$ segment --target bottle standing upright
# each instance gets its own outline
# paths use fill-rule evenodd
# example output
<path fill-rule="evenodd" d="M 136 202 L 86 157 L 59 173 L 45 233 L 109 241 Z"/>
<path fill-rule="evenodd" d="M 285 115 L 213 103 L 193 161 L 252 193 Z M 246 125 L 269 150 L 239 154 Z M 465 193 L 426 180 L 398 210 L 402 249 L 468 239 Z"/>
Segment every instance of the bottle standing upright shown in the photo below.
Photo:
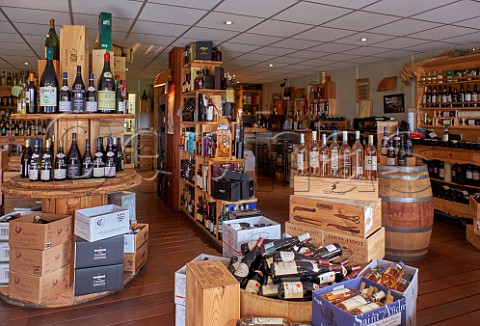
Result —
<path fill-rule="evenodd" d="M 79 179 L 82 175 L 82 166 L 81 155 L 78 148 L 77 141 L 77 134 L 72 132 L 72 141 L 67 157 L 67 179 Z"/>
<path fill-rule="evenodd" d="M 86 111 L 86 89 L 85 85 L 83 81 L 81 70 L 81 66 L 77 66 L 77 70 L 76 77 L 72 86 L 71 92 L 72 102 L 72 109 L 74 113 L 82 113 Z"/>
<path fill-rule="evenodd" d="M 82 161 L 82 169 L 83 175 L 82 173 L 82 178 L 92 178 L 93 176 L 93 160 L 91 152 L 91 146 L 90 139 L 86 139 L 86 147 L 84 155 Z"/>
<path fill-rule="evenodd" d="M 26 87 L 26 113 L 32 114 L 37 113 L 37 89 L 34 82 L 34 74 L 32 71 L 29 76 L 29 83 Z"/>
<path fill-rule="evenodd" d="M 89 86 L 86 93 L 86 98 L 85 111 L 88 113 L 96 113 L 97 111 L 97 93 L 94 84 L 94 74 L 90 72 L 89 77 Z"/>
<path fill-rule="evenodd" d="M 68 86 L 68 74 L 67 72 L 63 72 L 63 83 L 59 93 L 59 112 L 62 113 L 71 113 L 72 111 L 72 107 L 71 94 L 70 90 Z"/>
<path fill-rule="evenodd" d="M 39 104 L 41 113 L 56 113 L 58 105 L 58 81 L 53 64 L 52 60 L 53 56 L 53 51 L 52 47 L 47 49 L 46 65 L 40 80 L 39 86 Z"/>
<path fill-rule="evenodd" d="M 59 45 L 59 39 L 55 29 L 55 26 L 54 19 L 50 19 L 50 27 L 45 40 L 45 57 L 47 57 L 47 52 L 50 47 L 52 50 L 52 60 L 60 60 L 59 57 L 60 48 Z"/>
<path fill-rule="evenodd" d="M 114 77 L 111 71 L 110 62 L 110 53 L 106 52 L 104 56 L 104 66 L 100 76 L 99 75 L 97 90 L 97 109 L 99 113 L 115 113 L 116 93 L 115 82 Z"/>

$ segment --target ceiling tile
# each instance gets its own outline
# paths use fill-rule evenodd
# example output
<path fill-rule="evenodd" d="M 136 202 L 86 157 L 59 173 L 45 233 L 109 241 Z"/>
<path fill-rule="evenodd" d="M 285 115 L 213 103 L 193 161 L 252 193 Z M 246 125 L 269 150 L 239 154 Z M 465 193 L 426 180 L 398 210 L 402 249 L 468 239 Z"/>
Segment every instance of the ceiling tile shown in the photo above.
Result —
<path fill-rule="evenodd" d="M 302 62 L 301 65 L 306 66 L 312 66 L 325 65 L 330 64 L 336 62 L 336 61 L 329 60 L 325 60 L 321 58 L 319 59 L 314 59 Z"/>
<path fill-rule="evenodd" d="M 461 45 L 463 46 L 461 47 L 469 47 L 473 46 L 478 47 L 478 46 L 480 42 L 479 34 L 477 33 L 473 33 L 473 34 L 462 36 L 458 36 L 451 38 L 446 38 L 442 40 L 442 41 L 454 43 Z"/>
<path fill-rule="evenodd" d="M 249 60 L 251 61 L 262 62 L 270 60 L 278 56 L 274 55 L 269 55 L 261 54 L 247 53 L 237 58 L 240 60 Z"/>
<path fill-rule="evenodd" d="M 300 2 L 273 17 L 275 19 L 288 21 L 292 22 L 309 24 L 314 25 L 319 25 L 323 23 L 351 12 L 351 10 L 312 3 L 306 2 Z"/>
<path fill-rule="evenodd" d="M 318 41 L 322 41 L 327 42 L 336 40 L 356 33 L 353 31 L 323 27 L 316 27 L 312 29 L 294 36 L 295 39 L 313 40 Z"/>
<path fill-rule="evenodd" d="M 276 36 L 281 37 L 289 37 L 295 35 L 304 31 L 312 27 L 312 26 L 308 25 L 288 22 L 282 21 L 272 20 L 268 20 L 256 26 L 249 30 L 249 32 L 264 35 Z"/>
<path fill-rule="evenodd" d="M 323 57 L 320 59 L 325 60 L 326 60 L 338 62 L 343 61 L 352 60 L 360 57 L 361 56 L 345 53 L 334 53 L 336 54 L 331 54 Z"/>
<path fill-rule="evenodd" d="M 303 50 L 294 53 L 288 54 L 287 57 L 301 58 L 308 59 L 312 59 L 319 58 L 326 55 L 328 55 L 331 53 L 316 51 Z"/>
<path fill-rule="evenodd" d="M 351 62 L 357 64 L 367 64 L 381 61 L 384 59 L 376 57 L 371 57 L 365 56 L 367 57 L 363 57 L 351 60 L 348 60 L 348 62 Z"/>
<path fill-rule="evenodd" d="M 242 32 L 247 30 L 264 20 L 263 18 L 254 17 L 246 16 L 240 16 L 236 14 L 229 14 L 225 13 L 211 12 L 199 22 L 196 26 L 212 28 L 225 30 Z M 224 23 L 229 20 L 234 23 L 230 25 Z"/>
<path fill-rule="evenodd" d="M 228 41 L 230 42 L 241 43 L 245 44 L 258 45 L 264 46 L 281 40 L 282 39 L 281 37 L 269 36 L 254 34 L 247 33 L 243 33 Z"/>
<path fill-rule="evenodd" d="M 257 45 L 243 44 L 231 42 L 225 42 L 227 43 L 222 43 L 221 48 L 223 55 L 233 52 L 246 53 L 257 49 L 261 46 Z"/>
<path fill-rule="evenodd" d="M 416 54 L 418 53 L 413 51 L 402 50 L 398 49 L 399 50 L 395 50 L 388 52 L 381 53 L 377 55 L 375 55 L 376 57 L 390 59 L 396 58 L 405 57 Z"/>
<path fill-rule="evenodd" d="M 358 47 L 358 45 L 353 45 L 334 43 L 325 43 L 318 46 L 308 49 L 313 51 L 330 52 L 334 52 L 332 53 L 347 51 L 354 48 Z"/>
<path fill-rule="evenodd" d="M 14 34 L 17 33 L 10 23 L 11 22 L 5 21 L 0 21 L 0 31 L 3 33 L 10 33 Z"/>
<path fill-rule="evenodd" d="M 343 7 L 347 8 L 358 9 L 362 8 L 368 5 L 378 1 L 379 0 L 354 0 L 356 1 L 348 0 L 307 0 L 309 1 L 324 4 L 335 6 Z"/>
<path fill-rule="evenodd" d="M 267 47 L 263 47 L 251 52 L 251 53 L 260 54 L 265 54 L 269 55 L 282 56 L 291 53 L 295 51 L 294 49 L 281 48 L 275 47 L 265 46 Z"/>
<path fill-rule="evenodd" d="M 340 63 L 335 63 L 328 66 L 327 67 L 329 71 L 334 70 L 347 68 L 355 66 L 355 64 L 348 62 L 338 62 Z"/>
<path fill-rule="evenodd" d="M 17 42 L 9 42 L 8 45 L 8 49 L 17 50 L 31 50 L 26 43 L 21 40 L 22 39 L 17 39 Z M 42 44 L 42 51 L 44 48 L 44 44 Z"/>
<path fill-rule="evenodd" d="M 23 56 L 31 56 L 32 54 L 35 55 L 35 53 L 30 49 L 21 49 L 23 50 L 16 49 L 4 48 L 0 48 L 0 56 L 5 56 L 3 55 L 10 56 L 16 56 L 14 55 Z"/>
<path fill-rule="evenodd" d="M 244 0 L 240 1 L 236 0 L 225 0 L 214 10 L 216 11 L 228 13 L 237 13 L 239 14 L 266 18 L 271 16 L 298 2 L 295 0 L 260 0 L 262 1 L 254 0 Z"/>
<path fill-rule="evenodd" d="M 94 15 L 80 14 L 74 13 L 74 23 L 77 25 L 83 25 L 87 26 L 91 30 L 98 30 L 98 16 Z M 112 31 L 128 32 L 134 20 L 126 18 L 120 18 L 114 17 L 112 25 Z"/>
<path fill-rule="evenodd" d="M 197 27 L 193 27 L 183 35 L 188 38 L 192 38 L 198 40 L 211 40 L 215 42 L 222 42 L 227 40 L 239 34 L 238 32 L 227 31 L 214 29 Z"/>
<path fill-rule="evenodd" d="M 336 40 L 336 42 L 344 44 L 349 44 L 359 46 L 374 44 L 378 42 L 384 41 L 394 38 L 391 36 L 383 35 L 379 34 L 367 33 L 366 34 L 365 32 L 356 34 L 340 39 Z M 367 40 L 366 42 L 362 42 L 361 39 L 365 37 Z"/>
<path fill-rule="evenodd" d="M 285 57 L 281 57 L 270 60 L 269 62 L 271 62 L 275 64 L 294 64 L 303 62 L 308 60 L 309 59 L 299 58 L 289 57 L 283 56 Z"/>
<path fill-rule="evenodd" d="M 423 52 L 427 52 L 439 50 L 443 50 L 453 46 L 455 45 L 447 43 L 441 42 L 426 42 L 426 43 L 409 47 L 408 47 L 404 49 L 409 50 Z"/>
<path fill-rule="evenodd" d="M 370 46 L 364 46 L 346 51 L 346 53 L 351 54 L 365 56 L 373 55 L 385 52 L 391 51 L 391 49 L 389 48 L 385 48 Z"/>
<path fill-rule="evenodd" d="M 413 19 L 404 19 L 397 21 L 372 29 L 368 31 L 371 32 L 389 35 L 402 36 L 423 31 L 426 30 L 441 26 L 441 24 L 437 23 L 429 22 Z"/>
<path fill-rule="evenodd" d="M 436 22 L 451 23 L 475 17 L 479 15 L 480 9 L 480 4 L 479 2 L 463 0 L 463 1 L 456 2 L 437 9 L 431 10 L 421 14 L 413 16 L 413 18 L 422 19 Z"/>
<path fill-rule="evenodd" d="M 197 9 L 202 9 L 209 10 L 211 9 L 220 2 L 222 1 L 220 0 L 203 0 L 199 1 L 185 0 L 149 0 L 149 2 L 161 4 L 178 6 Z"/>
<path fill-rule="evenodd" d="M 289 38 L 275 43 L 270 46 L 277 47 L 286 48 L 298 50 L 309 48 L 320 44 L 322 42 L 314 41 L 302 40 Z"/>
<path fill-rule="evenodd" d="M 162 5 L 151 3 L 147 3 L 144 8 L 139 18 L 139 19 L 158 22 L 179 24 L 184 25 L 192 25 L 198 21 L 206 12 L 202 10 L 192 9 Z"/>
<path fill-rule="evenodd" d="M 158 35 L 171 36 L 175 36 L 177 37 L 184 33 L 190 26 L 184 25 L 180 25 L 176 24 L 155 22 L 141 20 L 137 20 L 132 30 L 132 32 L 136 33 Z"/>
<path fill-rule="evenodd" d="M 469 19 L 457 22 L 454 24 L 456 25 L 473 28 L 478 29 L 480 29 L 480 17 L 476 17 L 476 18 Z"/>
<path fill-rule="evenodd" d="M 59 34 L 59 26 L 71 24 L 69 14 L 65 13 L 55 12 L 40 10 L 21 9 L 15 8 L 2 8 L 6 14 L 14 23 L 19 22 L 31 23 L 40 24 L 46 24 L 47 28 L 44 33 L 46 34 L 48 31 L 48 25 L 51 18 L 55 18 L 56 30 Z"/>
<path fill-rule="evenodd" d="M 403 37 L 399 37 L 397 38 L 391 39 L 383 42 L 375 43 L 375 46 L 397 49 L 402 49 L 406 47 L 412 46 L 425 43 L 425 41 L 421 40 Z"/>
<path fill-rule="evenodd" d="M 12 7 L 30 9 L 35 9 L 51 11 L 68 12 L 68 2 L 64 0 L 55 0 L 43 1 L 21 0 L 2 0 L 1 7 Z"/>
<path fill-rule="evenodd" d="M 115 24 L 115 17 L 129 18 L 133 18 L 132 19 L 136 17 L 142 5 L 141 2 L 121 0 L 104 0 L 98 1 L 72 0 L 72 11 L 76 13 L 91 14 L 96 12 L 97 14 L 103 11 L 107 11 L 112 13 L 112 25 Z"/>
<path fill-rule="evenodd" d="M 144 43 L 162 45 L 167 45 L 171 43 L 171 42 L 176 39 L 174 37 L 145 34 L 130 33 L 130 34 L 127 40 L 129 42 L 140 43 Z M 121 36 L 120 32 L 118 35 Z M 112 37 L 112 39 L 116 39 L 114 38 Z"/>
<path fill-rule="evenodd" d="M 456 26 L 443 25 L 443 26 L 426 31 L 413 34 L 409 35 L 409 37 L 417 38 L 421 39 L 430 40 L 440 40 L 457 36 L 459 36 L 473 33 L 475 30 L 473 29 Z"/>
<path fill-rule="evenodd" d="M 424 0 L 420 1 L 416 0 L 401 0 L 401 6 L 398 0 L 383 0 L 362 9 L 366 11 L 370 11 L 378 13 L 382 13 L 406 17 L 417 14 L 437 8 L 452 2 L 451 0 Z"/>
<path fill-rule="evenodd" d="M 15 25 L 22 35 L 30 35 L 43 36 L 43 39 L 45 39 L 46 32 L 48 32 L 49 28 L 49 24 L 41 24 L 21 23 L 16 23 Z M 58 36 L 60 37 L 60 28 L 58 27 L 56 28 Z"/>
<path fill-rule="evenodd" d="M 184 47 L 192 42 L 198 41 L 195 39 L 183 37 L 179 39 L 177 39 L 170 45 L 177 47 Z"/>
<path fill-rule="evenodd" d="M 381 25 L 389 23 L 399 19 L 395 17 L 387 16 L 373 13 L 361 12 L 357 11 L 347 15 L 334 20 L 325 24 L 325 26 L 330 27 L 345 29 L 360 31 L 364 31 Z"/>

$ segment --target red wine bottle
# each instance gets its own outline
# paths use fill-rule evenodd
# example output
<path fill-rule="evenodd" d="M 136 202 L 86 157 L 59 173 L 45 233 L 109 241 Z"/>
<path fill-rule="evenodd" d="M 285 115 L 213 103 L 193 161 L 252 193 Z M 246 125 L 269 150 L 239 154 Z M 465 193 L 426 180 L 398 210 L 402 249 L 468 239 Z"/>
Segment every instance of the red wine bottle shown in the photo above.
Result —
<path fill-rule="evenodd" d="M 316 259 L 321 259 L 332 260 L 341 256 L 342 254 L 342 247 L 337 243 L 332 243 L 334 244 L 329 244 L 323 247 L 319 247 L 314 253 L 314 257 L 318 258 Z"/>
<path fill-rule="evenodd" d="M 258 294 L 260 289 L 264 284 L 265 279 L 264 274 L 261 270 L 256 270 L 252 272 L 248 279 L 245 283 L 245 291 L 249 292 L 253 294 Z"/>
<path fill-rule="evenodd" d="M 312 298 L 312 291 L 319 289 L 319 285 L 315 283 L 298 281 L 296 282 L 280 282 L 278 289 L 278 295 L 280 299 L 287 300 L 308 300 Z"/>
<path fill-rule="evenodd" d="M 260 249 L 263 243 L 264 238 L 259 238 L 255 247 L 244 257 L 234 273 L 234 275 L 241 284 L 243 280 L 248 277 L 251 269 L 256 270 L 259 265 L 261 260 L 260 257 Z"/>
<path fill-rule="evenodd" d="M 46 65 L 40 80 L 39 96 L 40 102 L 40 113 L 53 113 L 57 112 L 58 102 L 58 95 L 57 91 L 58 85 L 58 81 L 54 67 L 52 61 L 53 55 L 53 51 L 52 47 L 47 49 Z"/>
<path fill-rule="evenodd" d="M 60 138 L 58 151 L 55 158 L 54 167 L 54 180 L 58 181 L 65 180 L 67 176 L 67 170 L 66 157 L 64 151 L 64 142 L 62 138 L 61 140 Z"/>
<path fill-rule="evenodd" d="M 98 137 L 97 142 L 97 149 L 95 153 L 93 169 L 93 177 L 96 178 L 104 178 L 105 174 L 105 156 L 103 148 L 102 139 Z"/>
<path fill-rule="evenodd" d="M 111 71 L 110 62 L 110 55 L 107 51 L 104 56 L 104 66 L 101 75 L 99 76 L 97 90 L 97 98 L 98 104 L 97 109 L 99 113 L 115 113 L 115 99 L 116 101 L 115 82 L 114 77 Z"/>
<path fill-rule="evenodd" d="M 273 261 L 276 262 L 289 262 L 297 260 L 310 261 L 314 262 L 318 262 L 318 259 L 313 257 L 307 256 L 296 252 L 290 251 L 278 251 L 273 254 Z"/>
<path fill-rule="evenodd" d="M 67 157 L 67 178 L 70 179 L 76 179 L 81 177 L 82 175 L 82 168 L 81 155 L 78 148 L 77 141 L 77 135 L 76 133 L 72 133 L 72 141 Z"/>
<path fill-rule="evenodd" d="M 93 176 L 93 160 L 91 152 L 91 148 L 90 139 L 86 139 L 86 147 L 82 162 L 82 171 L 83 173 L 82 178 L 92 178 Z"/>
<path fill-rule="evenodd" d="M 272 279 L 275 283 L 281 280 L 292 280 L 290 279 L 305 281 L 318 277 L 318 275 L 334 270 L 340 269 L 344 266 L 338 265 L 331 265 L 327 266 L 318 264 L 314 262 L 306 261 L 293 261 L 291 262 L 279 262 L 271 264 L 271 273 Z"/>
<path fill-rule="evenodd" d="M 72 111 L 72 107 L 71 94 L 70 90 L 68 86 L 68 74 L 67 72 L 63 72 L 63 83 L 59 93 L 59 112 L 62 113 L 71 113 Z"/>
<path fill-rule="evenodd" d="M 81 66 L 77 66 L 77 70 L 76 77 L 72 86 L 71 94 L 72 100 L 72 106 L 73 112 L 78 113 L 84 113 L 86 110 L 86 88 L 82 78 Z"/>
<path fill-rule="evenodd" d="M 276 251 L 283 249 L 287 249 L 311 237 L 308 233 L 306 233 L 299 236 L 289 237 L 276 240 L 265 245 L 261 248 L 261 254 L 264 258 L 264 256 L 269 256 L 273 255 Z"/>
<path fill-rule="evenodd" d="M 94 85 L 94 74 L 90 72 L 89 77 L 89 86 L 86 93 L 86 102 L 85 111 L 88 113 L 96 113 L 97 111 L 97 92 Z"/>
<path fill-rule="evenodd" d="M 117 160 L 116 155 L 113 144 L 113 141 L 111 137 L 109 137 L 107 143 L 106 153 L 105 168 L 105 177 L 107 178 L 111 178 L 116 176 L 116 168 Z"/>

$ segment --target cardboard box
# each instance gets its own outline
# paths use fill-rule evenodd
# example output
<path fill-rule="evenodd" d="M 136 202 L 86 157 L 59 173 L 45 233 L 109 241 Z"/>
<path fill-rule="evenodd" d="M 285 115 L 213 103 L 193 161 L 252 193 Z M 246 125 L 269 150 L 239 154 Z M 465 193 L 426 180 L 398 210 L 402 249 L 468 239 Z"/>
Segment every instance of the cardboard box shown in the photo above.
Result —
<path fill-rule="evenodd" d="M 187 276 L 186 313 L 186 326 L 235 325 L 236 321 L 240 318 L 240 284 L 220 261 L 215 260 L 210 261 L 192 262 L 188 263 L 186 272 Z"/>
<path fill-rule="evenodd" d="M 383 291 L 388 294 L 388 289 L 369 280 L 364 278 L 359 277 L 351 280 L 321 288 L 313 292 L 312 303 L 312 326 L 329 325 L 377 325 L 388 326 L 405 325 L 406 317 L 406 302 L 403 296 L 396 292 L 391 293 L 395 301 L 388 305 L 386 305 L 372 311 L 357 315 L 353 315 L 340 309 L 328 301 L 321 297 L 322 294 L 331 291 L 346 288 L 353 288 L 358 289 L 362 281 L 368 286 L 372 285 L 377 287 L 379 291 Z"/>
<path fill-rule="evenodd" d="M 123 263 L 123 238 L 122 234 L 117 236 L 92 242 L 89 242 L 78 237 L 75 243 L 75 269 L 82 268 L 119 264 Z"/>
<path fill-rule="evenodd" d="M 318 227 L 301 224 L 287 221 L 285 224 L 285 232 L 292 236 L 297 236 L 308 232 L 312 239 L 313 244 L 318 247 L 323 246 L 324 242 L 324 231 Z"/>
<path fill-rule="evenodd" d="M 265 239 L 279 239 L 281 236 L 281 225 L 263 216 L 261 217 L 244 218 L 240 220 L 223 221 L 223 257 L 231 257 L 241 255 L 241 245 L 244 243 L 255 240 L 261 237 Z M 249 223 L 253 225 L 258 224 L 266 224 L 268 226 L 242 230 L 237 230 L 231 225 L 241 223 Z"/>
<path fill-rule="evenodd" d="M 38 276 L 27 275 L 27 274 L 10 271 L 9 296 L 18 300 L 27 301 L 39 304 L 42 303 L 58 294 L 67 290 L 70 286 L 70 277 L 69 279 L 70 266 L 67 265 L 53 272 L 40 277 Z"/>
<path fill-rule="evenodd" d="M 337 243 L 342 246 L 343 250 L 342 259 L 349 259 L 351 264 L 365 264 L 377 258 L 383 258 L 385 255 L 385 229 L 382 227 L 376 232 L 365 239 L 361 237 L 357 237 L 345 234 L 325 231 L 324 236 L 324 245 L 333 243 Z"/>
<path fill-rule="evenodd" d="M 68 241 L 46 250 L 40 250 L 30 249 L 11 247 L 10 271 L 36 276 L 43 276 L 53 272 L 70 263 L 71 259 L 71 242 L 69 239 Z"/>
<path fill-rule="evenodd" d="M 130 253 L 124 254 L 124 261 L 123 259 L 124 267 L 124 273 L 129 274 L 137 274 L 142 267 L 144 266 L 147 261 L 148 243 L 144 243 L 141 247 L 137 249 L 135 253 Z"/>
<path fill-rule="evenodd" d="M 416 302 L 418 294 L 418 269 L 404 264 L 404 270 L 406 274 L 410 274 L 413 276 L 408 287 L 404 292 L 400 292 L 393 290 L 392 291 L 404 296 L 406 300 L 406 326 L 413 326 L 417 325 L 416 316 Z M 381 259 L 375 259 L 369 264 L 360 272 L 359 276 L 364 276 L 373 268 L 380 266 L 386 268 L 393 262 Z"/>
<path fill-rule="evenodd" d="M 175 272 L 175 304 L 186 306 L 186 265 Z M 216 256 L 204 254 L 201 254 L 190 261 L 193 262 L 208 260 L 218 260 L 226 266 L 230 263 L 230 259 L 219 256 Z"/>
<path fill-rule="evenodd" d="M 88 268 L 75 269 L 74 278 L 74 295 L 77 296 L 93 293 L 122 290 L 123 286 L 123 263 L 121 264 L 103 266 L 99 266 Z"/>
<path fill-rule="evenodd" d="M 63 215 L 38 212 L 38 213 L 27 215 L 11 221 L 9 223 L 9 242 L 11 247 L 42 250 L 52 248 L 72 238 L 72 219 L 71 215 Z M 40 216 L 42 220 L 50 221 L 47 224 L 35 223 L 35 216 Z"/>
<path fill-rule="evenodd" d="M 110 205 L 99 206 L 77 210 L 75 212 L 75 226 L 74 231 L 76 235 L 88 241 L 95 241 L 122 234 L 129 232 L 130 228 L 129 214 L 128 210 L 119 206 L 110 204 Z"/>
<path fill-rule="evenodd" d="M 176 304 L 175 307 L 175 326 L 185 326 L 186 316 L 186 308 L 184 305 Z"/>
<path fill-rule="evenodd" d="M 135 253 L 141 246 L 147 242 L 148 242 L 149 232 L 149 228 L 148 224 L 135 224 L 134 226 L 138 228 L 139 232 L 135 233 L 129 232 L 131 233 L 124 234 L 124 253 Z"/>
<path fill-rule="evenodd" d="M 478 235 L 474 234 L 473 226 L 467 224 L 466 227 L 466 238 L 468 242 L 469 242 L 475 247 L 480 250 L 480 235 Z"/>
<path fill-rule="evenodd" d="M 122 191 L 123 192 L 110 193 L 108 196 L 108 204 L 112 204 L 128 209 L 129 213 L 129 217 L 132 224 L 137 223 L 136 216 L 136 196 L 134 192 Z"/>
<path fill-rule="evenodd" d="M 9 263 L 7 262 L 3 262 L 1 263 L 0 264 L 0 284 L 8 284 L 9 282 Z"/>
<path fill-rule="evenodd" d="M 10 250 L 9 243 L 7 242 L 1 241 L 0 244 L 0 262 L 8 262 L 10 259 Z"/>
<path fill-rule="evenodd" d="M 30 211 L 14 211 L 12 212 L 4 215 L 0 217 L 0 241 L 8 241 L 9 239 L 9 219 L 17 214 L 21 216 L 29 215 L 30 214 L 34 214 L 34 212 Z"/>
<path fill-rule="evenodd" d="M 345 233 L 365 238 L 379 229 L 382 225 L 382 212 L 381 199 L 377 199 L 372 201 L 357 200 L 351 199 L 347 200 L 343 199 L 329 199 L 306 197 L 291 195 L 289 208 L 290 206 L 289 216 L 290 222 L 300 223 L 301 224 L 320 227 L 325 230 L 329 230 L 333 232 L 338 232 Z"/>

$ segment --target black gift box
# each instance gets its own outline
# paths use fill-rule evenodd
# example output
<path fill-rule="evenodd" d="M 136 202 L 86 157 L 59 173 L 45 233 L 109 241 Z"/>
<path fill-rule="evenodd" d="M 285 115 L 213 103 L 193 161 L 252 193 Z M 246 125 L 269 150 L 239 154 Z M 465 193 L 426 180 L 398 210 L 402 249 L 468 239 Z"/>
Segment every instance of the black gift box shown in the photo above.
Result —
<path fill-rule="evenodd" d="M 191 60 L 204 60 L 211 61 L 212 59 L 212 41 L 199 41 L 195 42 L 192 42 L 190 46 L 192 52 L 191 53 Z"/>
<path fill-rule="evenodd" d="M 212 180 L 212 194 L 214 199 L 228 201 L 240 201 L 241 199 L 242 182 L 238 181 L 223 179 L 217 180 Z"/>

